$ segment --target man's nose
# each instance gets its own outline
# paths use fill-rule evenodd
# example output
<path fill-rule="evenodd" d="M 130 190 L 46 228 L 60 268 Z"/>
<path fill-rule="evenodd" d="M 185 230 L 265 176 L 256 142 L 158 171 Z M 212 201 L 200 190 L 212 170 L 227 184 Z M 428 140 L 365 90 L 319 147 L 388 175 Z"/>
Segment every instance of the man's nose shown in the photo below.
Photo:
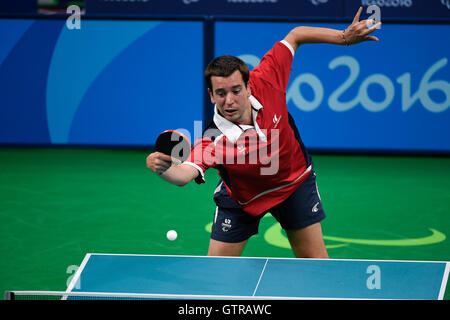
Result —
<path fill-rule="evenodd" d="M 226 104 L 229 105 L 233 104 L 234 101 L 233 94 L 230 92 L 226 94 L 225 101 Z"/>

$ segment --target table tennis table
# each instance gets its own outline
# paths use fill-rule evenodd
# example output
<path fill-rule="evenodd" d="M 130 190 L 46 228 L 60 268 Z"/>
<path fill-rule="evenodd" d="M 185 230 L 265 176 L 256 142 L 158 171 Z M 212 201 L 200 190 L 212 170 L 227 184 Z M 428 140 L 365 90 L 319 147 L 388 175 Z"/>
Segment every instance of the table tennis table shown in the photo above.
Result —
<path fill-rule="evenodd" d="M 224 257 L 118 254 L 87 254 L 68 286 L 66 293 L 76 295 L 85 293 L 114 295 L 118 297 L 158 299 L 281 299 L 409 299 L 430 300 L 443 299 L 450 270 L 450 262 L 423 261 L 324 259 L 271 258 L 249 257 Z"/>
<path fill-rule="evenodd" d="M 113 254 L 87 254 L 68 287 L 67 292 L 97 292 L 146 294 L 154 298 L 185 299 L 443 299 L 450 268 L 450 262 L 393 261 L 381 260 L 356 260 L 273 258 L 227 257 L 148 255 Z"/>

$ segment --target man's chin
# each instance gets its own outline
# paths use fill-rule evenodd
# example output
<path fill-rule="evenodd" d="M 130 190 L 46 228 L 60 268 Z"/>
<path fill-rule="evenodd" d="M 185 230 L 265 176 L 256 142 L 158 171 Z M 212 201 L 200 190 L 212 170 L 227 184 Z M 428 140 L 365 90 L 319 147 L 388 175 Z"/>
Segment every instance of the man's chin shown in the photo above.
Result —
<path fill-rule="evenodd" d="M 227 115 L 226 117 L 225 115 L 225 119 L 231 122 L 234 122 L 232 123 L 238 122 L 239 118 L 237 115 L 230 115 L 232 116 Z"/>

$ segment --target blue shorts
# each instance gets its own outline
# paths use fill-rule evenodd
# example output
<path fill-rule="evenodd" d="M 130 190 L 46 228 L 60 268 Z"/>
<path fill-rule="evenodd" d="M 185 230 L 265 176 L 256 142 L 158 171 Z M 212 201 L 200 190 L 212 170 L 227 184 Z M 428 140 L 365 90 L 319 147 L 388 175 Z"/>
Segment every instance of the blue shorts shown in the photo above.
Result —
<path fill-rule="evenodd" d="M 290 197 L 283 202 L 272 208 L 266 212 L 258 216 L 253 216 L 243 211 L 241 207 L 229 196 L 222 181 L 219 182 L 214 195 L 214 200 L 216 204 L 216 210 L 212 227 L 211 238 L 222 242 L 235 243 L 243 241 L 258 233 L 259 224 L 261 219 L 266 213 L 270 212 L 280 224 L 283 229 L 288 230 L 300 229 L 321 221 L 325 216 L 316 182 L 316 176 L 313 170 L 308 177 Z"/>

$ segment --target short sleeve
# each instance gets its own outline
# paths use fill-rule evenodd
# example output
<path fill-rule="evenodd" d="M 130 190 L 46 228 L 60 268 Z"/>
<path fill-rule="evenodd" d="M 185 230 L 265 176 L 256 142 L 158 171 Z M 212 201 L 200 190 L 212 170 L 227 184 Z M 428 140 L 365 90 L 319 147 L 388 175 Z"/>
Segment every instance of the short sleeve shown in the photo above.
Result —
<path fill-rule="evenodd" d="M 261 61 L 260 64 L 251 71 L 252 76 L 263 79 L 271 84 L 275 88 L 284 92 L 287 90 L 293 58 L 293 48 L 288 44 L 290 43 L 279 41 L 264 56 Z"/>
<path fill-rule="evenodd" d="M 215 159 L 215 149 L 214 142 L 209 138 L 201 138 L 196 141 L 194 145 L 191 149 L 191 152 L 188 158 L 183 164 L 190 165 L 197 169 L 200 174 L 195 180 L 196 184 L 205 183 L 204 173 L 208 168 L 216 166 Z"/>

